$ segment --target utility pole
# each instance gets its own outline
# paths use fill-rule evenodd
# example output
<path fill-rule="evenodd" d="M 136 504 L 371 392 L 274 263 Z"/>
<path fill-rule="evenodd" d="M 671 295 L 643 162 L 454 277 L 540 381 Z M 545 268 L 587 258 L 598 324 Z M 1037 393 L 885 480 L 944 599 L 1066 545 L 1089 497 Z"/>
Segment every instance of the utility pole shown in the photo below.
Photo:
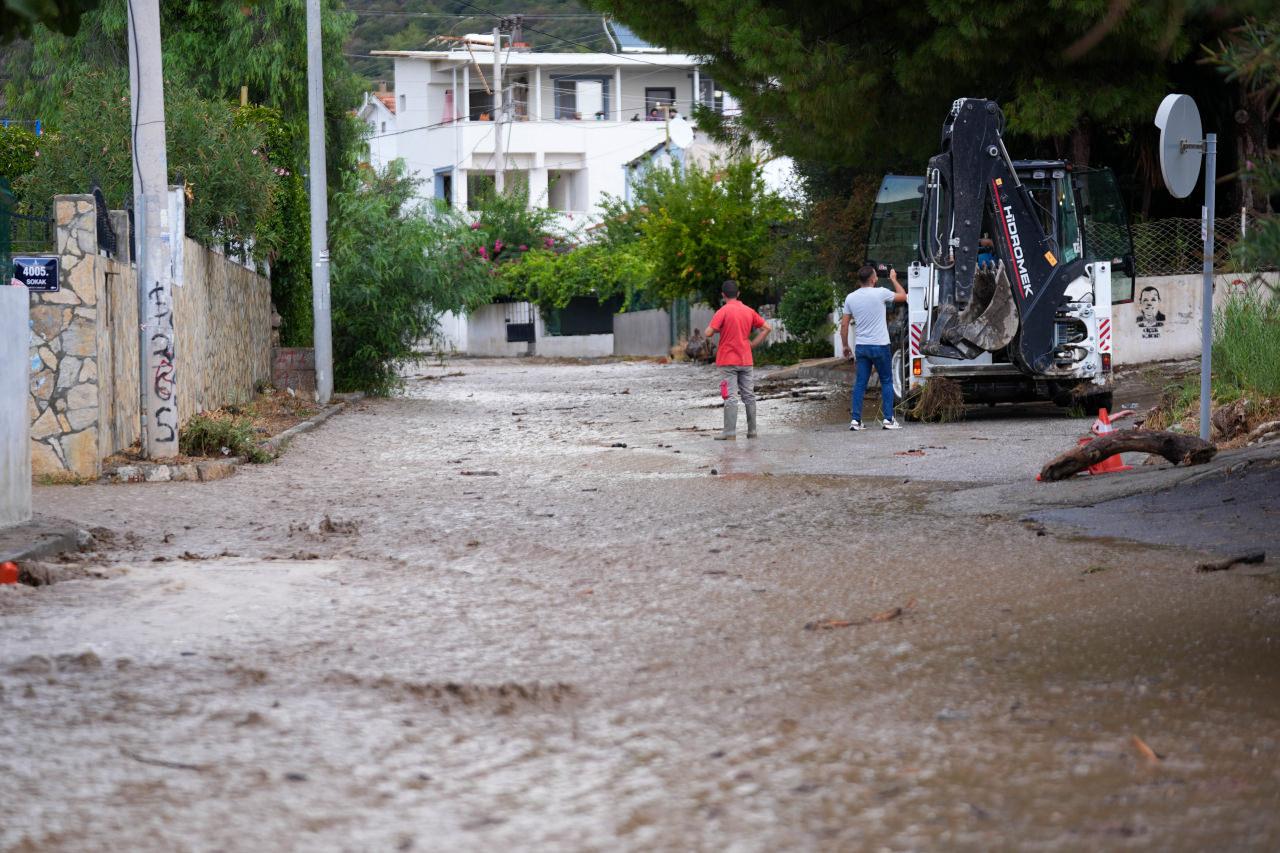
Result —
<path fill-rule="evenodd" d="M 128 0 L 129 65 L 130 69 L 134 201 L 138 275 L 140 404 L 141 446 L 146 458 L 161 459 L 176 456 L 179 448 L 174 322 L 168 247 L 162 237 L 168 214 L 168 187 L 159 0 Z M 172 224 L 169 229 L 181 240 L 181 232 Z"/>
<path fill-rule="evenodd" d="M 306 12 L 309 145 L 309 184 L 311 213 L 310 226 L 312 268 L 313 332 L 317 400 L 322 406 L 329 402 L 333 387 L 330 296 L 330 262 L 327 238 L 327 181 L 324 124 L 323 79 L 320 0 L 307 0 Z"/>
<path fill-rule="evenodd" d="M 501 27 L 494 26 L 493 35 L 493 77 L 495 136 L 494 150 L 495 162 L 495 190 L 500 196 L 504 191 L 504 166 L 505 154 L 502 135 L 504 112 L 504 90 L 501 63 Z"/>

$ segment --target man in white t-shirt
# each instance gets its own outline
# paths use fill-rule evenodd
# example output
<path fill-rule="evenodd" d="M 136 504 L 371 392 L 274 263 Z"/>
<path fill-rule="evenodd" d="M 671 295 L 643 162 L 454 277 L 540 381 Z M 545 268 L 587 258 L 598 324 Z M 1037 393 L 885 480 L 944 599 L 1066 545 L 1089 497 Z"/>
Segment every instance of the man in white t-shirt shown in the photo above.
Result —
<path fill-rule="evenodd" d="M 892 358 L 885 305 L 890 302 L 905 303 L 908 296 L 898 281 L 895 270 L 889 267 L 889 278 L 895 293 L 877 286 L 878 276 L 874 267 L 865 264 L 858 272 L 859 288 L 848 295 L 844 302 L 840 329 L 845 359 L 853 357 L 855 350 L 850 347 L 848 334 L 851 317 L 856 326 L 856 379 L 852 390 L 850 430 L 862 430 L 862 405 L 872 366 L 876 371 L 880 380 L 884 429 L 900 429 L 901 425 L 894 419 L 893 410 L 895 396 L 892 375 Z"/>

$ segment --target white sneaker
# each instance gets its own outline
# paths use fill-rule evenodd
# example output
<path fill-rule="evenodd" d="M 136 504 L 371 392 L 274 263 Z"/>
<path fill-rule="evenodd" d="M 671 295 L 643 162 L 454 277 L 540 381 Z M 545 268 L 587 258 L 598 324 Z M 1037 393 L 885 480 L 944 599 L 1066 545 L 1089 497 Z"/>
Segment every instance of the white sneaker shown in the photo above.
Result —
<path fill-rule="evenodd" d="M 854 419 L 850 420 L 849 431 L 860 431 L 864 429 L 864 428 L 860 420 Z"/>
<path fill-rule="evenodd" d="M 888 430 L 894 430 L 901 429 L 902 425 L 895 419 L 882 420 L 882 428 Z"/>

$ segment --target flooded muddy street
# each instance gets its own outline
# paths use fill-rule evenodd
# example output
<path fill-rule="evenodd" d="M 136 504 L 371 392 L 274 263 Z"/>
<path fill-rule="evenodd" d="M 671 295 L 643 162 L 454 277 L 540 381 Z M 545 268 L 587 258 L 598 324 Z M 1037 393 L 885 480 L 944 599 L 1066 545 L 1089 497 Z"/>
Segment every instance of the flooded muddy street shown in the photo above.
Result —
<path fill-rule="evenodd" d="M 1198 550 L 1053 533 L 975 487 L 1026 481 L 1088 426 L 1052 410 L 981 411 L 964 423 L 848 433 L 847 396 L 761 401 L 761 438 L 718 443 L 717 380 L 708 368 L 646 363 L 566 364 L 467 360 L 412 371 L 403 397 L 360 402 L 296 441 L 279 461 L 215 482 L 36 488 L 36 510 L 102 529 L 84 579 L 0 591 L 0 771 L 5 783 L 0 850 L 917 849 L 1276 849 L 1280 844 L 1280 585 L 1273 574 L 1196 573 Z"/>

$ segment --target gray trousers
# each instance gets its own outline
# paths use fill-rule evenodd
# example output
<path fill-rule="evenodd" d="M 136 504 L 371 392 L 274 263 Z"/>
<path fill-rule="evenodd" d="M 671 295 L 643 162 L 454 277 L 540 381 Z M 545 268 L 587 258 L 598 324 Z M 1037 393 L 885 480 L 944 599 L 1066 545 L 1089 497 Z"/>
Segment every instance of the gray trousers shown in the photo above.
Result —
<path fill-rule="evenodd" d="M 741 397 L 747 414 L 749 435 L 756 433 L 756 399 L 753 386 L 753 366 L 722 365 L 717 368 L 722 381 L 727 383 L 728 395 L 724 403 L 724 435 L 735 435 L 736 429 L 739 396 Z"/>

